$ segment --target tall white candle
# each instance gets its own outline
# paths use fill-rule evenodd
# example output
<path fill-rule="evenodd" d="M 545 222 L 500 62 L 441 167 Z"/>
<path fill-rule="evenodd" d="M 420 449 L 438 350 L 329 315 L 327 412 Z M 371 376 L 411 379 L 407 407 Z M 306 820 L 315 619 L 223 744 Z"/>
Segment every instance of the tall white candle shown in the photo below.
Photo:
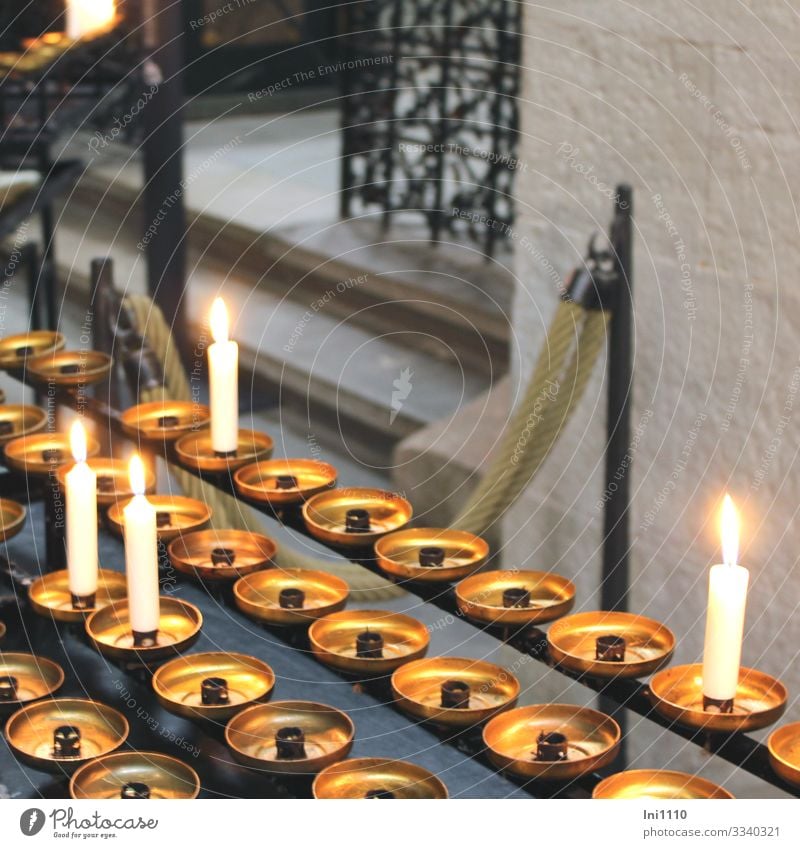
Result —
<path fill-rule="evenodd" d="M 158 629 L 160 616 L 159 597 L 157 530 L 156 508 L 145 497 L 145 476 L 141 458 L 135 453 L 131 459 L 129 467 L 130 485 L 135 495 L 124 509 L 124 533 L 127 585 L 130 621 L 132 630 L 138 633 L 150 633 Z"/>
<path fill-rule="evenodd" d="M 222 299 L 218 297 L 213 303 L 210 314 L 210 327 L 214 343 L 210 345 L 208 350 L 211 418 L 211 431 L 212 449 L 217 452 L 226 453 L 235 452 L 238 444 L 238 344 L 228 339 L 229 325 L 227 310 Z"/>
<path fill-rule="evenodd" d="M 98 546 L 96 474 L 86 463 L 87 452 L 86 433 L 80 421 L 75 419 L 70 430 L 70 442 L 75 465 L 65 476 L 67 564 L 69 589 L 72 595 L 82 598 L 93 595 L 97 591 L 98 573 Z"/>
<path fill-rule="evenodd" d="M 67 0 L 66 9 L 66 31 L 68 38 L 75 40 L 89 36 L 112 25 L 115 15 L 115 0 Z"/>
<path fill-rule="evenodd" d="M 736 693 L 739 676 L 749 573 L 747 569 L 737 564 L 739 541 L 739 518 L 732 500 L 727 494 L 723 502 L 721 523 L 723 563 L 712 566 L 709 577 L 709 592 L 702 677 L 702 692 L 708 698 L 722 701 L 734 699 Z"/>

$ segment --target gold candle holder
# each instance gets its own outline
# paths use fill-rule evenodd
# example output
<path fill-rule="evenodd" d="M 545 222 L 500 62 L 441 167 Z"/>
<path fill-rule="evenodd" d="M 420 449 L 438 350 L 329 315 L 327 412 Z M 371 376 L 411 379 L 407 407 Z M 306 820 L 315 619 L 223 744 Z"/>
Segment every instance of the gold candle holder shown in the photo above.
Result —
<path fill-rule="evenodd" d="M 304 503 L 302 510 L 305 523 L 311 535 L 321 541 L 342 547 L 369 547 L 383 535 L 401 529 L 412 518 L 412 505 L 399 495 L 383 490 L 367 488 L 342 488 L 327 491 L 317 494 Z"/>
<path fill-rule="evenodd" d="M 524 779 L 570 780 L 605 766 L 612 762 L 618 754 L 621 732 L 619 725 L 609 716 L 588 708 L 564 704 L 547 704 L 521 707 L 496 716 L 484 727 L 483 738 L 491 762 L 498 768 Z"/>
<path fill-rule="evenodd" d="M 186 401 L 164 400 L 135 405 L 122 412 L 120 419 L 123 431 L 135 441 L 170 442 L 198 429 L 207 427 L 210 421 L 210 411 L 207 405 Z"/>
<path fill-rule="evenodd" d="M 160 541 L 167 543 L 183 534 L 198 530 L 207 525 L 212 515 L 211 508 L 203 502 L 192 498 L 174 495 L 148 495 L 148 500 L 157 512 L 157 536 Z M 124 509 L 130 499 L 123 501 L 116 501 L 108 510 L 106 514 L 108 525 L 112 531 L 121 536 L 124 532 Z"/>
<path fill-rule="evenodd" d="M 20 532 L 24 524 L 27 512 L 24 506 L 14 501 L 0 497 L 0 541 L 5 541 L 14 537 Z"/>
<path fill-rule="evenodd" d="M 73 597 L 70 591 L 68 570 L 61 570 L 45 574 L 35 580 L 28 589 L 28 596 L 32 608 L 37 614 L 63 622 L 72 623 L 83 621 L 88 615 L 113 603 L 125 600 L 127 593 L 125 573 L 101 569 L 98 572 L 98 583 L 93 605 L 76 608 L 73 604 Z"/>
<path fill-rule="evenodd" d="M 721 786 L 698 776 L 675 771 L 640 769 L 620 772 L 610 776 L 599 782 L 595 787 L 591 796 L 595 799 L 647 799 L 670 800 L 715 799 L 733 799 L 733 795 Z"/>
<path fill-rule="evenodd" d="M 72 776 L 69 786 L 70 797 L 77 800 L 84 799 L 195 799 L 200 792 L 200 779 L 195 770 L 178 759 L 161 753 L 151 752 L 126 751 L 103 756 L 89 762 L 79 768 Z"/>
<path fill-rule="evenodd" d="M 351 749 L 355 730 L 350 717 L 334 707 L 307 701 L 283 701 L 249 707 L 231 719 L 226 728 L 225 739 L 235 759 L 241 764 L 264 771 L 282 774 L 315 774 L 333 763 L 345 758 Z"/>
<path fill-rule="evenodd" d="M 126 661 L 139 661 L 146 665 L 172 657 L 191 647 L 200 635 L 203 620 L 200 610 L 192 604 L 173 597 L 160 596 L 160 619 L 155 644 L 144 646 L 135 646 L 129 618 L 128 600 L 119 601 L 97 610 L 86 619 L 85 627 L 88 637 L 100 653 L 109 658 Z"/>
<path fill-rule="evenodd" d="M 15 439 L 35 433 L 43 429 L 47 422 L 47 414 L 45 410 L 31 405 L 5 405 L 0 407 L 0 444 L 6 444 Z"/>
<path fill-rule="evenodd" d="M 315 799 L 379 799 L 383 798 L 400 799 L 448 799 L 447 787 L 437 776 L 421 766 L 405 761 L 377 758 L 357 758 L 340 761 L 326 768 L 318 774 L 314 781 L 312 790 Z"/>
<path fill-rule="evenodd" d="M 573 606 L 575 599 L 575 587 L 573 583 L 557 574 L 537 571 L 504 571 L 500 570 L 480 573 L 462 580 L 455 588 L 458 608 L 470 620 L 483 624 L 516 627 L 529 624 L 549 622 L 566 614 Z"/>
<path fill-rule="evenodd" d="M 168 545 L 168 554 L 171 562 L 178 571 L 205 582 L 222 582 L 236 580 L 251 573 L 270 567 L 277 550 L 275 542 L 265 535 L 239 530 L 220 530 L 213 529 L 181 535 Z"/>
<path fill-rule="evenodd" d="M 0 716 L 6 716 L 28 703 L 51 695 L 59 689 L 64 681 L 64 672 L 58 664 L 46 658 L 24 653 L 2 652 L 0 656 Z"/>
<path fill-rule="evenodd" d="M 469 658 L 436 657 L 409 662 L 397 669 L 392 676 L 392 688 L 397 706 L 404 712 L 419 719 L 450 727 L 468 727 L 484 722 L 499 712 L 513 708 L 521 688 L 515 676 L 503 668 L 494 664 Z"/>
<path fill-rule="evenodd" d="M 112 752 L 124 744 L 129 732 L 128 722 L 122 714 L 101 702 L 74 698 L 42 700 L 24 707 L 9 718 L 5 730 L 6 738 L 14 754 L 24 763 L 36 769 L 52 772 L 70 773 L 85 762 Z"/>
<path fill-rule="evenodd" d="M 101 382 L 107 378 L 112 368 L 112 357 L 99 351 L 73 351 L 59 350 L 35 358 L 28 365 L 27 372 L 31 381 L 40 385 L 53 385 L 64 388 L 92 385 Z"/>
<path fill-rule="evenodd" d="M 65 346 L 65 338 L 61 333 L 44 330 L 39 330 L 8 336 L 0 340 L 0 369 L 14 372 L 24 370 L 37 357 L 54 353 Z"/>
<path fill-rule="evenodd" d="M 154 675 L 152 683 L 159 702 L 170 712 L 192 719 L 210 719 L 216 721 L 226 721 L 245 708 L 254 704 L 268 701 L 275 686 L 275 675 L 270 666 L 255 657 L 237 653 L 208 652 L 188 655 L 174 659 L 159 668 Z"/>
<path fill-rule="evenodd" d="M 744 732 L 766 727 L 778 720 L 786 708 L 787 691 L 781 681 L 757 670 L 745 668 L 740 668 L 740 675 L 732 712 L 724 713 L 703 710 L 702 664 L 693 664 L 673 667 L 662 670 L 653 677 L 649 686 L 650 698 L 657 712 L 670 720 L 691 728 L 723 733 Z"/>
<path fill-rule="evenodd" d="M 327 572 L 304 569 L 275 569 L 257 571 L 238 580 L 233 587 L 235 603 L 240 610 L 250 617 L 274 626 L 308 626 L 312 621 L 344 608 L 349 594 L 349 587 L 345 581 Z"/>
<path fill-rule="evenodd" d="M 550 629 L 547 636 L 551 656 L 556 663 L 572 671 L 599 678 L 635 678 L 649 675 L 666 665 L 672 657 L 675 645 L 675 637 L 667 627 L 651 619 L 625 612 L 598 611 L 573 615 L 556 622 Z"/>
<path fill-rule="evenodd" d="M 5 449 L 6 464 L 11 468 L 32 475 L 47 475 L 62 466 L 73 462 L 71 451 L 69 435 L 65 433 L 45 433 L 27 434 L 16 438 L 6 444 Z M 96 439 L 87 435 L 87 458 L 99 454 L 100 446 Z"/>
<path fill-rule="evenodd" d="M 375 547 L 378 565 L 387 574 L 398 579 L 432 583 L 449 582 L 461 579 L 481 568 L 485 563 L 489 553 L 489 546 L 482 538 L 464 531 L 436 528 L 413 528 L 394 532 L 377 541 Z"/>
<path fill-rule="evenodd" d="M 234 473 L 234 484 L 238 493 L 249 500 L 281 507 L 300 504 L 311 497 L 336 485 L 337 472 L 334 467 L 321 461 L 306 459 L 275 459 L 246 465 L 240 468 Z"/>
<path fill-rule="evenodd" d="M 96 456 L 87 460 L 87 465 L 97 474 L 97 501 L 98 507 L 107 508 L 119 500 L 129 500 L 134 494 L 130 486 L 128 462 L 124 460 L 107 457 Z M 66 476 L 74 466 L 74 462 L 70 462 L 57 468 L 56 475 L 57 482 L 63 491 L 66 487 Z M 148 466 L 144 466 L 145 474 L 145 490 L 148 494 L 155 489 L 156 479 L 154 471 Z"/>
<path fill-rule="evenodd" d="M 771 733 L 767 742 L 770 762 L 773 769 L 783 780 L 796 787 L 800 787 L 800 721 L 782 726 Z"/>
<path fill-rule="evenodd" d="M 238 433 L 238 443 L 235 453 L 230 455 L 219 455 L 213 450 L 210 430 L 189 433 L 179 438 L 175 444 L 175 452 L 182 465 L 196 470 L 214 473 L 224 473 L 254 462 L 269 459 L 274 449 L 273 439 L 267 434 L 241 428 Z"/>
<path fill-rule="evenodd" d="M 389 674 L 403 664 L 424 656 L 427 651 L 430 639 L 428 631 L 424 624 L 409 616 L 398 613 L 383 611 L 354 610 L 334 613 L 314 622 L 309 629 L 309 638 L 314 656 L 321 662 L 340 671 L 373 677 Z"/>

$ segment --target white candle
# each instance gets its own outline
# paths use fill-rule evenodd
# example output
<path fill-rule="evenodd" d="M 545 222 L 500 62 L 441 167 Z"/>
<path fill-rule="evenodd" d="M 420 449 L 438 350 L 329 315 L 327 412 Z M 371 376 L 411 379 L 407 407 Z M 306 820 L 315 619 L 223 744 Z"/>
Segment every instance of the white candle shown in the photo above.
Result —
<path fill-rule="evenodd" d="M 723 563 L 712 566 L 709 577 L 709 592 L 702 677 L 702 693 L 708 698 L 722 701 L 734 699 L 736 693 L 739 676 L 749 573 L 747 569 L 737 564 L 739 540 L 739 518 L 732 500 L 727 494 L 723 502 L 721 526 L 722 532 Z"/>
<path fill-rule="evenodd" d="M 129 467 L 130 483 L 134 496 L 124 509 L 124 535 L 128 600 L 131 629 L 137 633 L 149 633 L 158 630 L 160 617 L 159 596 L 157 530 L 156 508 L 145 497 L 145 473 L 140 456 L 133 454 Z"/>
<path fill-rule="evenodd" d="M 108 28 L 113 22 L 115 15 L 115 0 L 67 0 L 66 11 L 66 31 L 68 38 L 75 40 L 89 36 L 98 31 Z"/>
<path fill-rule="evenodd" d="M 214 341 L 208 349 L 211 418 L 211 431 L 212 449 L 217 452 L 226 453 L 235 452 L 238 444 L 238 347 L 237 343 L 228 339 L 229 320 L 226 308 L 222 299 L 217 297 L 212 306 L 210 316 L 211 333 Z"/>
<path fill-rule="evenodd" d="M 75 419 L 70 430 L 70 442 L 75 465 L 65 476 L 67 566 L 69 590 L 72 595 L 82 598 L 96 594 L 98 578 L 98 546 L 96 474 L 86 463 L 87 452 L 86 433 L 80 421 Z"/>

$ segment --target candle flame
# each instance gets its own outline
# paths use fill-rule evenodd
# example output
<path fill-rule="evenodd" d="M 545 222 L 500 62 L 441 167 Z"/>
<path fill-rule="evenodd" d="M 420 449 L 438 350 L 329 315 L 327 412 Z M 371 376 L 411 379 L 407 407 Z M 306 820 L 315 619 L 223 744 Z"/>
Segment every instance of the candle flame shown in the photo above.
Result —
<path fill-rule="evenodd" d="M 731 498 L 727 493 L 723 500 L 721 512 L 721 530 L 723 563 L 732 566 L 737 564 L 739 549 L 740 521 L 738 512 Z"/>
<path fill-rule="evenodd" d="M 75 462 L 85 462 L 87 457 L 87 441 L 85 429 L 79 420 L 75 420 L 72 425 L 70 432 L 70 443 L 72 455 Z"/>
<path fill-rule="evenodd" d="M 145 473 L 143 464 L 141 458 L 138 454 L 134 453 L 131 458 L 129 465 L 129 478 L 131 489 L 135 495 L 143 495 L 145 492 Z"/>
<path fill-rule="evenodd" d="M 210 312 L 210 325 L 212 337 L 216 343 L 224 343 L 228 341 L 229 333 L 229 319 L 227 309 L 222 298 L 218 297 L 213 302 Z"/>

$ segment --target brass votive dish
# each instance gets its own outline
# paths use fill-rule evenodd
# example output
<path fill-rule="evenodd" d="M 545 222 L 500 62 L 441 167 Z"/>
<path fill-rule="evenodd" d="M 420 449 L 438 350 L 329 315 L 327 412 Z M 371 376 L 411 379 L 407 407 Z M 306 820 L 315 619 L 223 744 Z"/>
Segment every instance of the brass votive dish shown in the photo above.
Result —
<path fill-rule="evenodd" d="M 465 577 L 481 568 L 485 563 L 489 553 L 489 547 L 485 540 L 473 534 L 464 531 L 435 528 L 414 528 L 394 532 L 377 541 L 375 548 L 378 564 L 385 573 L 400 579 L 434 583 L 455 581 Z"/>
<path fill-rule="evenodd" d="M 268 434 L 241 428 L 238 433 L 238 444 L 234 454 L 220 456 L 213 450 L 210 430 L 189 433 L 179 438 L 175 444 L 175 450 L 178 458 L 182 465 L 195 470 L 216 473 L 231 471 L 245 465 L 270 458 L 274 448 L 274 441 Z"/>
<path fill-rule="evenodd" d="M 335 486 L 337 477 L 337 469 L 326 463 L 311 459 L 274 459 L 267 461 L 249 464 L 238 469 L 234 475 L 234 484 L 238 493 L 247 499 L 280 507 L 299 504 L 317 494 Z"/>
<path fill-rule="evenodd" d="M 63 465 L 73 463 L 69 434 L 44 432 L 21 436 L 7 443 L 5 447 L 6 464 L 11 468 L 32 475 L 46 475 Z M 100 445 L 94 437 L 87 435 L 87 457 L 93 457 L 99 453 Z"/>
<path fill-rule="evenodd" d="M 70 797 L 74 799 L 93 799 L 116 800 L 127 797 L 155 799 L 195 799 L 200 791 L 199 775 L 190 766 L 175 758 L 161 753 L 141 751 L 127 751 L 107 755 L 91 761 L 82 766 L 72 775 L 69 787 Z"/>
<path fill-rule="evenodd" d="M 314 781 L 312 791 L 316 799 L 361 799 L 365 798 L 422 799 L 445 799 L 449 797 L 446 785 L 434 774 L 421 766 L 405 761 L 377 758 L 357 758 L 344 760 L 329 766 L 319 773 Z"/>
<path fill-rule="evenodd" d="M 105 508 L 110 506 L 118 500 L 128 500 L 134 495 L 130 487 L 128 461 L 107 457 L 96 456 L 87 460 L 87 465 L 97 474 L 97 503 L 99 507 Z M 56 478 L 61 488 L 65 490 L 66 482 L 66 476 L 74 467 L 71 457 L 69 462 L 59 467 L 56 472 Z M 149 465 L 145 465 L 145 491 L 149 493 L 154 490 L 156 483 L 155 473 Z"/>
<path fill-rule="evenodd" d="M 521 778 L 527 779 L 570 780 L 609 764 L 617 756 L 621 735 L 620 727 L 611 717 L 588 708 L 565 704 L 547 704 L 521 707 L 496 716 L 484 727 L 483 738 L 490 759 L 495 766 Z M 539 759 L 539 740 L 555 734 L 566 737 L 566 758 L 555 760 Z"/>
<path fill-rule="evenodd" d="M 322 663 L 344 672 L 376 676 L 386 675 L 405 663 L 423 657 L 428 649 L 430 637 L 425 625 L 413 618 L 403 614 L 385 611 L 352 610 L 334 613 L 314 622 L 308 631 L 313 654 Z M 368 636 L 375 637 L 368 646 Z"/>
<path fill-rule="evenodd" d="M 724 733 L 743 732 L 763 728 L 775 722 L 785 711 L 787 699 L 787 691 L 781 681 L 757 670 L 742 667 L 732 712 L 726 713 L 703 710 L 702 664 L 693 664 L 671 667 L 658 672 L 652 679 L 649 686 L 650 698 L 657 712 L 670 720 L 692 728 Z"/>
<path fill-rule="evenodd" d="M 268 701 L 275 684 L 275 675 L 269 665 L 254 657 L 238 653 L 208 652 L 179 657 L 158 668 L 153 678 L 153 687 L 160 703 L 170 712 L 193 719 L 211 719 L 215 721 L 226 721 L 245 708 L 253 704 Z"/>
<path fill-rule="evenodd" d="M 58 664 L 46 658 L 25 653 L 7 652 L 0 652 L 0 716 L 8 715 L 28 703 L 53 694 L 60 688 L 64 680 L 64 672 Z"/>
<path fill-rule="evenodd" d="M 27 372 L 33 382 L 41 384 L 51 384 L 62 387 L 73 387 L 91 385 L 102 381 L 108 377 L 112 366 L 112 358 L 107 354 L 97 351 L 73 351 L 59 350 L 35 358 L 28 365 Z"/>
<path fill-rule="evenodd" d="M 155 644 L 144 646 L 135 646 L 129 618 L 128 600 L 119 601 L 97 610 L 86 619 L 85 627 L 89 639 L 105 657 L 122 660 L 137 660 L 146 664 L 171 658 L 190 647 L 199 637 L 203 619 L 200 610 L 192 604 L 174 597 L 160 596 L 160 620 Z"/>
<path fill-rule="evenodd" d="M 73 597 L 69 587 L 68 571 L 65 569 L 45 574 L 35 580 L 28 589 L 28 596 L 32 608 L 37 614 L 60 621 L 71 623 L 83 621 L 88 615 L 112 603 L 124 600 L 128 596 L 125 573 L 102 569 L 98 570 L 98 584 L 93 603 L 89 606 L 76 608 L 73 602 Z"/>
<path fill-rule="evenodd" d="M 553 624 L 547 635 L 551 658 L 566 669 L 599 678 L 635 678 L 649 675 L 670 662 L 675 646 L 675 637 L 667 627 L 651 619 L 625 612 L 598 611 L 571 615 Z M 611 656 L 623 656 L 621 660 L 611 659 Z M 617 643 L 619 639 L 623 640 L 622 646 Z"/>
<path fill-rule="evenodd" d="M 47 422 L 47 414 L 45 410 L 34 405 L 6 405 L 0 406 L 0 444 L 5 444 L 13 440 L 42 430 Z"/>
<path fill-rule="evenodd" d="M 497 713 L 514 707 L 521 688 L 515 676 L 503 668 L 494 664 L 469 658 L 435 657 L 405 663 L 392 674 L 392 687 L 397 707 L 416 718 L 447 726 L 466 727 L 481 723 Z M 443 703 L 459 703 L 459 706 L 444 706 Z M 468 692 L 464 694 L 463 686 L 468 687 Z"/>
<path fill-rule="evenodd" d="M 800 786 L 800 721 L 782 726 L 771 733 L 767 742 L 770 762 L 774 771 L 785 781 L 794 786 Z"/>
<path fill-rule="evenodd" d="M 285 774 L 315 774 L 333 763 L 345 758 L 351 749 L 355 730 L 353 723 L 347 714 L 333 707 L 307 701 L 283 701 L 252 706 L 239 713 L 228 723 L 225 733 L 226 742 L 238 763 L 264 771 Z M 296 748 L 279 750 L 280 738 L 297 740 Z"/>
<path fill-rule="evenodd" d="M 208 426 L 210 419 L 210 410 L 206 405 L 187 401 L 164 400 L 139 404 L 122 412 L 120 419 L 123 430 L 134 440 L 157 441 L 173 441 L 191 432 Z"/>
<path fill-rule="evenodd" d="M 169 558 L 176 570 L 205 582 L 216 582 L 236 580 L 253 572 L 271 567 L 277 548 L 275 542 L 265 535 L 239 530 L 220 530 L 212 529 L 182 535 L 173 540 L 168 547 Z"/>
<path fill-rule="evenodd" d="M 51 354 L 63 348 L 65 344 L 65 338 L 61 333 L 44 330 L 38 330 L 21 334 L 17 334 L 0 339 L 0 369 L 14 371 L 24 369 L 35 357 Z"/>
<path fill-rule="evenodd" d="M 327 572 L 304 569 L 283 569 L 275 568 L 256 572 L 239 579 L 233 586 L 235 602 L 238 608 L 248 616 L 272 625 L 283 626 L 309 625 L 312 621 L 344 608 L 349 594 L 349 587 L 345 581 Z M 299 594 L 299 605 L 286 605 L 286 593 Z"/>
<path fill-rule="evenodd" d="M 12 538 L 18 534 L 23 527 L 26 517 L 27 512 L 24 506 L 14 501 L 0 497 L 0 541 L 5 541 Z"/>
<path fill-rule="evenodd" d="M 74 698 L 41 700 L 22 708 L 9 718 L 5 730 L 6 738 L 12 750 L 19 759 L 31 767 L 50 772 L 70 773 L 88 761 L 112 752 L 125 743 L 129 730 L 128 722 L 120 712 L 100 702 Z"/>
<path fill-rule="evenodd" d="M 572 608 L 575 600 L 575 587 L 573 583 L 557 574 L 537 571 L 505 571 L 499 570 L 479 573 L 462 580 L 455 589 L 458 608 L 469 619 L 483 624 L 507 626 L 512 627 L 551 621 L 564 615 Z"/>
<path fill-rule="evenodd" d="M 399 495 L 378 489 L 364 488 L 340 488 L 321 492 L 304 503 L 302 510 L 306 525 L 312 536 L 324 542 L 341 547 L 369 547 L 382 536 L 402 528 L 412 518 L 412 505 Z"/>
<path fill-rule="evenodd" d="M 158 539 L 166 543 L 184 534 L 201 529 L 210 521 L 212 513 L 210 507 L 202 501 L 182 496 L 157 494 L 148 496 L 148 500 L 156 510 L 158 519 L 157 530 Z M 124 509 L 130 499 L 123 501 L 116 501 L 108 510 L 106 514 L 110 528 L 119 535 L 123 535 L 124 524 L 123 519 Z"/>
<path fill-rule="evenodd" d="M 702 777 L 675 771 L 636 769 L 617 773 L 606 778 L 596 785 L 591 796 L 595 799 L 636 799 L 669 800 L 719 799 L 732 799 L 734 796 L 724 788 Z"/>

